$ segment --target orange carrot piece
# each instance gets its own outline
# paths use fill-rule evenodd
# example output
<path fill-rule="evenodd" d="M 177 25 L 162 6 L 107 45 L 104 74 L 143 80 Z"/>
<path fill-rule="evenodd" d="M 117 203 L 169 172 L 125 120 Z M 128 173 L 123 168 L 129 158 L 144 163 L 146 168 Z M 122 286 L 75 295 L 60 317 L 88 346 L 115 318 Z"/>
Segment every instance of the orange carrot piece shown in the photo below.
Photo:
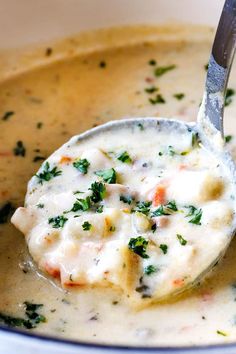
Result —
<path fill-rule="evenodd" d="M 154 194 L 153 200 L 153 204 L 154 206 L 158 206 L 162 204 L 165 204 L 166 200 L 166 186 L 162 184 L 161 184 L 157 186 Z"/>
<path fill-rule="evenodd" d="M 182 279 L 178 278 L 180 279 L 176 279 L 173 281 L 173 285 L 178 286 L 179 286 L 179 287 L 184 285 L 184 279 Z"/>
<path fill-rule="evenodd" d="M 63 164 L 68 163 L 72 161 L 72 158 L 71 158 L 67 156 L 62 156 L 59 162 L 61 164 Z"/>
<path fill-rule="evenodd" d="M 45 265 L 45 269 L 48 274 L 55 278 L 61 279 L 60 278 L 60 270 L 51 266 L 47 263 Z"/>

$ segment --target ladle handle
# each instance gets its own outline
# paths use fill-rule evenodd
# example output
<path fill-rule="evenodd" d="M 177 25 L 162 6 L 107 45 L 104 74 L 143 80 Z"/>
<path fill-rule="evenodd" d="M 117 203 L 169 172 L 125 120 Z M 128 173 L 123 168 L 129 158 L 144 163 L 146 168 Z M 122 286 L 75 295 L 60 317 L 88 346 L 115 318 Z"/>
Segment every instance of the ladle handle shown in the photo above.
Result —
<path fill-rule="evenodd" d="M 222 12 L 218 27 L 216 33 L 208 66 L 206 82 L 205 88 L 205 92 L 199 116 L 204 115 L 205 119 L 209 119 L 215 128 L 220 132 L 223 138 L 223 123 L 224 103 L 228 80 L 234 56 L 236 43 L 236 0 L 226 0 Z"/>

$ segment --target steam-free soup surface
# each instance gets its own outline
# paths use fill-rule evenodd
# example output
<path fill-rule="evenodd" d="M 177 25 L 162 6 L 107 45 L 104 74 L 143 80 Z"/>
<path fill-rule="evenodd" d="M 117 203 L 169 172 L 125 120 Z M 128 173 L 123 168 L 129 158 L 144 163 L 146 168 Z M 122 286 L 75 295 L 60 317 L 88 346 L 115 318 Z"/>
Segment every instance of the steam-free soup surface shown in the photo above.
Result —
<path fill-rule="evenodd" d="M 128 116 L 168 116 L 190 121 L 195 120 L 201 96 L 212 33 L 209 29 L 177 29 L 165 31 L 138 28 L 126 30 L 112 30 L 94 35 L 94 44 L 102 42 L 101 48 L 95 52 L 75 54 L 78 43 L 76 39 L 63 42 L 63 44 L 37 50 L 35 54 L 22 59 L 22 67 L 29 65 L 41 56 L 44 64 L 50 63 L 15 76 L 12 68 L 12 77 L 1 81 L 0 90 L 0 105 L 1 109 L 0 130 L 0 198 L 1 203 L 0 226 L 0 265 L 1 269 L 0 298 L 0 320 L 5 324 L 16 325 L 37 332 L 79 340 L 113 344 L 147 345 L 152 346 L 156 345 L 203 344 L 236 341 L 236 285 L 235 241 L 231 246 L 223 260 L 215 269 L 212 275 L 193 291 L 171 302 L 155 305 L 137 312 L 129 307 L 119 292 L 110 289 L 62 290 L 58 283 L 39 272 L 29 257 L 24 238 L 9 222 L 8 214 L 15 208 L 23 204 L 27 182 L 38 169 L 43 160 L 70 137 L 103 122 Z M 233 121 L 236 106 L 234 99 L 234 90 L 236 82 L 231 82 L 228 92 L 226 114 L 227 146 L 234 151 L 234 130 Z M 117 37 L 122 45 L 118 48 L 114 46 L 112 39 Z M 53 60 L 64 50 L 64 59 L 58 62 Z M 133 38 L 133 45 L 129 43 L 128 37 Z"/>

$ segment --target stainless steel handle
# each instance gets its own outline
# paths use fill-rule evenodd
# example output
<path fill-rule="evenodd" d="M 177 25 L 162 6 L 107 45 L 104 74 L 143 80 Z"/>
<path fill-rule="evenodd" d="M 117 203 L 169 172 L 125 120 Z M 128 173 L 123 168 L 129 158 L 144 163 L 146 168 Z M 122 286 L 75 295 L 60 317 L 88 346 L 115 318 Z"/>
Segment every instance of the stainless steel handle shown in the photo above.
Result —
<path fill-rule="evenodd" d="M 216 129 L 221 132 L 222 137 L 223 135 L 223 123 L 224 101 L 228 80 L 234 56 L 236 43 L 236 0 L 226 0 L 222 12 L 219 24 L 216 33 L 209 62 L 206 81 L 206 85 L 204 99 L 202 103 L 203 106 L 200 112 L 204 112 L 204 116 L 207 117 Z"/>

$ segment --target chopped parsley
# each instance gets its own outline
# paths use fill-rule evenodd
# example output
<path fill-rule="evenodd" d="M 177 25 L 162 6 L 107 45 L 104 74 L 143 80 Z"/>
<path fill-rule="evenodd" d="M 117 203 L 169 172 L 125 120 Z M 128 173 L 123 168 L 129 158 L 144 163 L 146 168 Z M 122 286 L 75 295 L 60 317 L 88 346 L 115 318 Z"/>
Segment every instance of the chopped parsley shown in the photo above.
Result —
<path fill-rule="evenodd" d="M 74 162 L 73 161 L 73 166 L 77 169 L 83 174 L 87 174 L 88 170 L 88 168 L 90 165 L 89 161 L 86 159 L 80 159 L 78 160 Z"/>
<path fill-rule="evenodd" d="M 224 139 L 226 144 L 227 143 L 228 143 L 232 140 L 233 136 L 231 135 L 227 135 L 227 137 L 226 135 Z"/>
<path fill-rule="evenodd" d="M 159 90 L 157 87 L 153 86 L 149 87 L 144 89 L 145 92 L 150 94 L 155 92 Z"/>
<path fill-rule="evenodd" d="M 176 235 L 181 245 L 184 246 L 187 244 L 187 240 L 186 240 L 181 236 L 183 235 L 178 234 Z"/>
<path fill-rule="evenodd" d="M 126 152 L 128 151 L 125 151 L 117 157 L 118 160 L 124 163 L 131 163 L 132 161 L 132 160 L 128 153 Z"/>
<path fill-rule="evenodd" d="M 44 204 L 40 203 L 35 206 L 38 206 L 36 207 L 40 209 L 44 208 Z"/>
<path fill-rule="evenodd" d="M 148 265 L 148 266 L 144 268 L 144 274 L 149 276 L 150 275 L 157 272 L 158 270 L 158 268 L 153 265 Z"/>
<path fill-rule="evenodd" d="M 22 141 L 17 141 L 16 145 L 13 150 L 15 156 L 20 156 L 24 157 L 26 153 L 26 150 L 24 146 Z"/>
<path fill-rule="evenodd" d="M 100 69 L 101 68 L 105 68 L 107 65 L 105 61 L 101 61 L 99 64 Z"/>
<path fill-rule="evenodd" d="M 0 207 L 0 224 L 2 224 L 6 223 L 11 215 L 14 211 L 15 209 L 12 204 L 11 202 L 7 202 Z"/>
<path fill-rule="evenodd" d="M 204 68 L 207 72 L 209 65 L 209 63 L 208 63 L 204 65 Z"/>
<path fill-rule="evenodd" d="M 46 318 L 42 315 L 37 312 L 37 310 L 41 308 L 44 305 L 40 304 L 34 304 L 26 301 L 25 303 L 24 301 L 25 309 L 25 313 L 29 320 L 30 320 L 32 327 L 33 328 L 35 328 L 38 323 L 42 322 L 46 322 Z"/>
<path fill-rule="evenodd" d="M 6 111 L 1 118 L 3 121 L 7 121 L 11 116 L 15 114 L 15 112 L 13 111 Z"/>
<path fill-rule="evenodd" d="M 98 176 L 103 178 L 103 181 L 109 184 L 113 184 L 116 183 L 117 176 L 116 175 L 116 170 L 115 172 L 114 168 L 109 169 L 105 170 L 100 170 L 94 173 Z"/>
<path fill-rule="evenodd" d="M 157 67 L 154 72 L 155 76 L 159 77 L 168 72 L 169 71 L 170 71 L 176 68 L 176 65 L 171 65 L 167 66 Z"/>
<path fill-rule="evenodd" d="M 157 60 L 152 59 L 150 60 L 149 60 L 148 64 L 152 66 L 155 66 L 157 64 L 156 61 Z"/>
<path fill-rule="evenodd" d="M 51 226 L 54 228 L 62 228 L 68 219 L 62 215 L 60 216 L 53 217 L 48 219 L 48 223 L 53 225 Z"/>
<path fill-rule="evenodd" d="M 145 259 L 149 258 L 150 257 L 146 254 L 146 250 L 149 242 L 144 238 L 142 236 L 138 236 L 138 237 L 129 239 L 128 248 L 136 254 Z"/>
<path fill-rule="evenodd" d="M 169 145 L 167 149 L 167 151 L 168 155 L 173 156 L 177 153 L 175 151 L 173 147 L 174 146 Z"/>
<path fill-rule="evenodd" d="M 235 90 L 231 88 L 229 88 L 226 90 L 225 99 L 225 106 L 229 106 L 232 102 L 232 96 L 234 96 L 235 92 Z"/>
<path fill-rule="evenodd" d="M 85 199 L 77 199 L 72 208 L 71 211 L 76 212 L 80 210 L 83 211 L 87 211 L 90 207 L 91 203 L 90 202 L 90 197 L 86 197 Z"/>
<path fill-rule="evenodd" d="M 87 221 L 85 221 L 82 225 L 83 230 L 85 231 L 89 231 L 91 229 L 92 225 Z"/>
<path fill-rule="evenodd" d="M 177 93 L 172 96 L 178 100 L 182 100 L 185 96 L 185 94 L 183 93 Z"/>
<path fill-rule="evenodd" d="M 106 191 L 106 188 L 104 184 L 100 182 L 95 182 L 93 183 L 92 183 L 90 188 L 88 188 L 92 191 L 91 200 L 95 203 L 102 201 L 104 199 Z"/>
<path fill-rule="evenodd" d="M 149 213 L 151 204 L 152 204 L 152 202 L 146 201 L 138 201 L 136 204 L 135 208 L 131 211 L 135 212 L 139 212 L 142 213 L 146 215 Z"/>
<path fill-rule="evenodd" d="M 195 207 L 191 205 L 185 207 L 189 209 L 188 215 L 187 213 L 186 217 L 191 217 L 192 215 L 192 218 L 187 222 L 197 225 L 201 225 L 201 224 L 200 220 L 201 222 L 202 213 L 202 209 L 198 209 Z"/>
<path fill-rule="evenodd" d="M 46 162 L 43 167 L 44 167 L 43 171 L 38 174 L 34 175 L 39 179 L 39 183 L 41 183 L 41 184 L 45 181 L 49 181 L 53 178 L 58 176 L 62 174 L 62 171 L 58 170 L 56 165 L 54 168 L 50 169 L 50 167 L 49 162 Z"/>
<path fill-rule="evenodd" d="M 222 336 L 226 336 L 228 335 L 224 332 L 220 330 L 217 330 L 216 333 Z"/>
<path fill-rule="evenodd" d="M 168 246 L 165 244 L 161 244 L 160 243 L 159 248 L 162 250 L 163 254 L 167 254 L 168 250 Z"/>
<path fill-rule="evenodd" d="M 156 98 L 149 98 L 149 102 L 154 105 L 155 104 L 164 104 L 166 102 L 162 95 L 160 94 L 158 94 L 154 97 Z"/>
<path fill-rule="evenodd" d="M 144 130 L 144 127 L 142 123 L 138 123 L 138 126 L 141 132 L 142 131 Z"/>
<path fill-rule="evenodd" d="M 195 147 L 199 145 L 200 139 L 199 141 L 199 136 L 198 132 L 192 132 L 192 147 Z"/>
<path fill-rule="evenodd" d="M 122 202 L 130 205 L 133 201 L 133 197 L 129 195 L 120 195 L 120 201 L 122 201 Z"/>
<path fill-rule="evenodd" d="M 96 213 L 102 213 L 103 211 L 103 205 L 99 206 L 96 210 Z"/>
<path fill-rule="evenodd" d="M 39 314 L 37 310 L 43 306 L 42 304 L 35 304 L 28 302 L 24 302 L 25 312 L 26 318 L 16 317 L 15 317 L 1 313 L 0 314 L 0 322 L 10 327 L 23 327 L 29 329 L 36 328 L 37 325 L 42 322 L 46 322 L 46 318 L 43 315 Z"/>
<path fill-rule="evenodd" d="M 37 130 L 38 129 L 41 129 L 43 125 L 43 123 L 42 122 L 38 122 L 36 125 Z"/>
<path fill-rule="evenodd" d="M 164 205 L 160 205 L 155 211 L 153 211 L 151 216 L 153 217 L 165 215 L 169 215 L 173 214 L 173 213 L 178 211 L 178 209 L 176 205 L 176 203 L 173 199 L 173 201 L 169 201 L 168 203 Z"/>
<path fill-rule="evenodd" d="M 109 230 L 110 232 L 114 232 L 116 229 L 116 227 L 114 226 L 110 226 Z"/>

